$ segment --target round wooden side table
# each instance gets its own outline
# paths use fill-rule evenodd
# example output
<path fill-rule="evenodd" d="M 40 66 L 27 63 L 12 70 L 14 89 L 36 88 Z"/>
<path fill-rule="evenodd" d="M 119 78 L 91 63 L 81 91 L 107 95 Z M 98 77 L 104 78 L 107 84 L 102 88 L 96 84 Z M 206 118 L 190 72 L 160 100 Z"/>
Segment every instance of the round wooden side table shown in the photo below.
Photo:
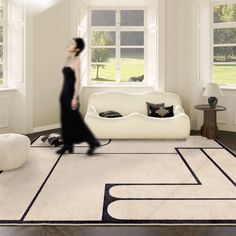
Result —
<path fill-rule="evenodd" d="M 211 108 L 209 107 L 211 106 L 203 104 L 205 105 L 197 105 L 196 104 L 195 109 L 204 111 L 204 122 L 201 128 L 201 135 L 208 138 L 209 139 L 215 139 L 217 138 L 218 130 L 216 116 L 216 112 L 219 111 L 225 111 L 226 109 L 226 107 L 222 106 L 218 106 L 218 104 L 215 108 Z"/>

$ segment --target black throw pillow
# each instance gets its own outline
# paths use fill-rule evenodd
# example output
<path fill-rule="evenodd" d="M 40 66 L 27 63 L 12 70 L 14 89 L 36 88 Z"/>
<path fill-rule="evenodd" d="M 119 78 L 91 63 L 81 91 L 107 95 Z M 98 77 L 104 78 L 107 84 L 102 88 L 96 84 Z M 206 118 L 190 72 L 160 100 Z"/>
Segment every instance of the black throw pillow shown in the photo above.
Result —
<path fill-rule="evenodd" d="M 113 111 L 107 111 L 99 113 L 99 116 L 103 117 L 110 118 L 122 117 L 122 116 L 119 112 Z"/>
<path fill-rule="evenodd" d="M 164 107 L 164 103 L 156 104 L 148 102 L 146 102 L 147 106 L 147 115 L 150 116 L 152 116 L 150 115 L 154 112 L 152 111 L 158 108 L 163 107 Z"/>
<path fill-rule="evenodd" d="M 172 117 L 174 116 L 173 109 L 173 104 L 172 106 L 166 107 L 161 107 L 154 109 L 156 108 L 151 108 L 151 112 L 149 116 L 159 118 L 163 118 Z"/>

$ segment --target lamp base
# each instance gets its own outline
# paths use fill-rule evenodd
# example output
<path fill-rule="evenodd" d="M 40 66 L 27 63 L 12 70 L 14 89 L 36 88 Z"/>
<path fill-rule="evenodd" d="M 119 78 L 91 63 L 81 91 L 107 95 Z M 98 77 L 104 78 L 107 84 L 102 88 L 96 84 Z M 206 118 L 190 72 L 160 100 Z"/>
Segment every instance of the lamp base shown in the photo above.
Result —
<path fill-rule="evenodd" d="M 210 107 L 210 108 L 214 109 L 216 106 L 218 102 L 218 99 L 215 97 L 209 97 L 208 99 L 208 103 Z"/>

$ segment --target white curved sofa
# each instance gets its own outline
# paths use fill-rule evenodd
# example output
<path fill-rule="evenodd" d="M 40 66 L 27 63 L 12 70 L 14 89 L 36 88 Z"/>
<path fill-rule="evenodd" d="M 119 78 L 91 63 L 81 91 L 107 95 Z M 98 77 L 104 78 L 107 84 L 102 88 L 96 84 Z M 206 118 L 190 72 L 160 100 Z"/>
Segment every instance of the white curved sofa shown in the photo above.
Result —
<path fill-rule="evenodd" d="M 119 91 L 111 91 L 107 92 L 101 92 L 90 95 L 88 102 L 88 109 L 85 117 L 85 121 L 89 127 L 94 133 L 97 138 L 102 139 L 110 138 L 111 139 L 184 139 L 188 137 L 190 133 L 190 122 L 189 118 L 185 113 L 182 107 L 182 104 L 179 96 L 175 94 L 152 91 L 132 94 Z M 169 106 L 174 105 L 174 117 L 166 118 L 155 118 L 147 116 L 147 107 L 146 102 L 157 103 L 165 102 L 165 106 Z M 108 109 L 122 113 L 123 117 L 113 118 L 106 118 L 98 116 L 100 112 L 108 111 Z"/>

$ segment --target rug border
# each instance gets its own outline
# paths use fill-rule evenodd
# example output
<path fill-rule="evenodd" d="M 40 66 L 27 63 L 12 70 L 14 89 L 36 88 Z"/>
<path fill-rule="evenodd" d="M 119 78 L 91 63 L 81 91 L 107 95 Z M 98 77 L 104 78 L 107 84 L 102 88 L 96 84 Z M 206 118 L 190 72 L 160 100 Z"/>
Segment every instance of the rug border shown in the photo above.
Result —
<path fill-rule="evenodd" d="M 188 225 L 195 226 L 235 226 L 236 222 L 236 219 L 224 220 L 225 219 L 217 220 L 203 220 L 205 219 L 197 220 L 117 220 L 117 218 L 115 222 L 104 222 L 103 219 L 100 221 L 53 221 L 25 221 L 24 219 L 34 202 L 37 198 L 56 166 L 61 159 L 62 155 L 60 155 L 53 167 L 50 171 L 46 178 L 28 207 L 24 214 L 20 220 L 6 220 L 0 221 L 0 226 L 7 226 L 7 225 L 11 226 L 15 225 L 16 226 L 27 226 L 32 225 L 30 226 L 46 225 L 79 226 L 77 225 L 84 226 L 138 226 L 136 225 L 143 226 L 190 226 Z M 224 149 L 230 153 L 236 158 L 236 154 L 230 149 L 218 140 L 213 140 L 217 143 Z M 38 139 L 41 135 L 38 135 L 31 143 L 31 145 Z M 205 149 L 211 149 L 211 147 L 206 147 L 204 148 L 202 147 L 200 147 L 195 149 Z M 182 147 L 180 148 L 175 148 L 176 150 L 183 149 L 187 148 Z M 110 144 L 111 140 L 109 138 L 109 142 L 106 145 Z M 181 153 L 176 153 L 181 157 Z M 202 184 L 197 181 L 197 185 Z M 212 149 L 216 149 L 218 147 L 213 147 Z M 132 154 L 131 152 L 126 154 Z M 184 185 L 181 182 L 180 185 Z M 36 147 L 41 147 L 39 146 L 33 146 Z M 205 152 L 203 153 L 207 156 Z M 103 206 L 104 208 L 104 204 L 105 206 L 104 201 Z M 0 172 L 0 174 L 4 171 Z M 105 191 L 104 196 L 105 198 Z M 189 148 L 192 149 L 194 148 Z M 192 183 L 187 183 L 190 184 Z M 230 199 L 233 200 L 235 199 Z"/>

